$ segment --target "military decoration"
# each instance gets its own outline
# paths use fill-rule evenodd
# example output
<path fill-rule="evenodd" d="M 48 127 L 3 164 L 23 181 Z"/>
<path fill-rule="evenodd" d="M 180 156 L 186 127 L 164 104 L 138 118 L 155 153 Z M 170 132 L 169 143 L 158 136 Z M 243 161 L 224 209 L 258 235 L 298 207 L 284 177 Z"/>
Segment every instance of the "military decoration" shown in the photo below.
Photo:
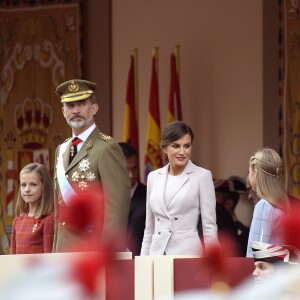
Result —
<path fill-rule="evenodd" d="M 74 171 L 72 175 L 72 181 L 78 183 L 78 187 L 82 190 L 87 190 L 89 186 L 89 182 L 93 182 L 94 181 L 96 177 L 94 173 L 90 171 L 89 172 L 91 162 L 87 159 L 80 160 L 78 170 Z"/>
<path fill-rule="evenodd" d="M 32 233 L 35 233 L 37 229 L 41 222 L 40 221 L 36 221 L 35 220 L 34 225 L 32 229 Z"/>

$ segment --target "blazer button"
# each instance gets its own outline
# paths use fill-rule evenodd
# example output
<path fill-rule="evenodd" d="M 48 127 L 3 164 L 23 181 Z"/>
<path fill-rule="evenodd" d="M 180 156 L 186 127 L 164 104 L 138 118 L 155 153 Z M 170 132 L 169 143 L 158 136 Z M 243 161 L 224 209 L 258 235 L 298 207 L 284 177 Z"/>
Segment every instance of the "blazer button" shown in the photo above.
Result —
<path fill-rule="evenodd" d="M 169 233 L 172 233 L 171 229 L 170 231 L 169 229 Z"/>
<path fill-rule="evenodd" d="M 157 221 L 160 221 L 160 218 L 157 218 Z"/>
<path fill-rule="evenodd" d="M 161 232 L 158 232 L 158 234 L 161 234 Z"/>
<path fill-rule="evenodd" d="M 178 220 L 178 217 L 174 217 L 174 220 Z"/>

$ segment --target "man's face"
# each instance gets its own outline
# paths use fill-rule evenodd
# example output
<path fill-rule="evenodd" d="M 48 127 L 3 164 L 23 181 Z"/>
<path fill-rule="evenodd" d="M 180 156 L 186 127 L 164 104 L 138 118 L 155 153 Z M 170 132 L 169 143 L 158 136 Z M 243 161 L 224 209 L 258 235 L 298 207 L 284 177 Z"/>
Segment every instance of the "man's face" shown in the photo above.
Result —
<path fill-rule="evenodd" d="M 67 103 L 63 103 L 62 111 L 65 118 L 67 122 L 72 128 L 73 132 L 77 135 L 83 132 L 88 128 L 94 123 L 94 119 L 93 117 L 96 113 L 98 110 L 98 104 L 94 103 L 93 105 L 89 98 L 84 100 L 76 101 Z"/>
<path fill-rule="evenodd" d="M 259 282 L 267 276 L 273 273 L 274 271 L 274 267 L 272 263 L 268 262 L 261 261 L 258 261 L 254 262 L 255 269 L 253 273 L 254 279 L 255 277 L 255 282 L 257 283 Z"/>
<path fill-rule="evenodd" d="M 134 187 L 134 186 L 139 179 L 139 168 L 138 159 L 136 155 L 134 155 L 127 159 L 126 160 L 126 165 L 129 176 L 131 180 L 131 188 Z"/>

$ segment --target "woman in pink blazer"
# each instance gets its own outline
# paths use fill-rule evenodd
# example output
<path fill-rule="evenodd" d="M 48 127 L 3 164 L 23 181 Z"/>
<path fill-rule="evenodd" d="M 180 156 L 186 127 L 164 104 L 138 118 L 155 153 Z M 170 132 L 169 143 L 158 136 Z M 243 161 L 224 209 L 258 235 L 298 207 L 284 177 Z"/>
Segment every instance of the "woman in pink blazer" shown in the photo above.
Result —
<path fill-rule="evenodd" d="M 168 125 L 164 130 L 162 135 L 161 148 L 167 155 L 169 163 L 164 167 L 149 173 L 147 181 L 147 193 L 146 224 L 142 246 L 141 255 L 201 255 L 202 250 L 202 246 L 197 229 L 198 220 L 201 212 L 204 243 L 218 242 L 215 207 L 216 203 L 214 187 L 211 172 L 192 163 L 190 159 L 192 151 L 192 146 L 194 135 L 191 128 L 183 122 L 177 121 Z"/>

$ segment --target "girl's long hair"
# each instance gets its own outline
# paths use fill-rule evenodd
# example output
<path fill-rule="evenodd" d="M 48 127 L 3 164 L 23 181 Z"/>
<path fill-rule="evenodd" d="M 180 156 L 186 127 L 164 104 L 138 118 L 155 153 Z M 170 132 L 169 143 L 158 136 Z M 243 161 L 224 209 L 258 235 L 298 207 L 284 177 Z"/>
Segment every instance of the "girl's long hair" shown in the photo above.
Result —
<path fill-rule="evenodd" d="M 283 185 L 282 176 L 282 162 L 280 157 L 277 152 L 272 149 L 268 148 L 263 148 L 255 153 L 255 155 L 250 158 L 250 168 L 257 170 L 256 187 L 256 192 L 259 197 L 265 199 L 273 205 L 286 211 L 290 211 L 290 206 L 288 197 Z"/>

